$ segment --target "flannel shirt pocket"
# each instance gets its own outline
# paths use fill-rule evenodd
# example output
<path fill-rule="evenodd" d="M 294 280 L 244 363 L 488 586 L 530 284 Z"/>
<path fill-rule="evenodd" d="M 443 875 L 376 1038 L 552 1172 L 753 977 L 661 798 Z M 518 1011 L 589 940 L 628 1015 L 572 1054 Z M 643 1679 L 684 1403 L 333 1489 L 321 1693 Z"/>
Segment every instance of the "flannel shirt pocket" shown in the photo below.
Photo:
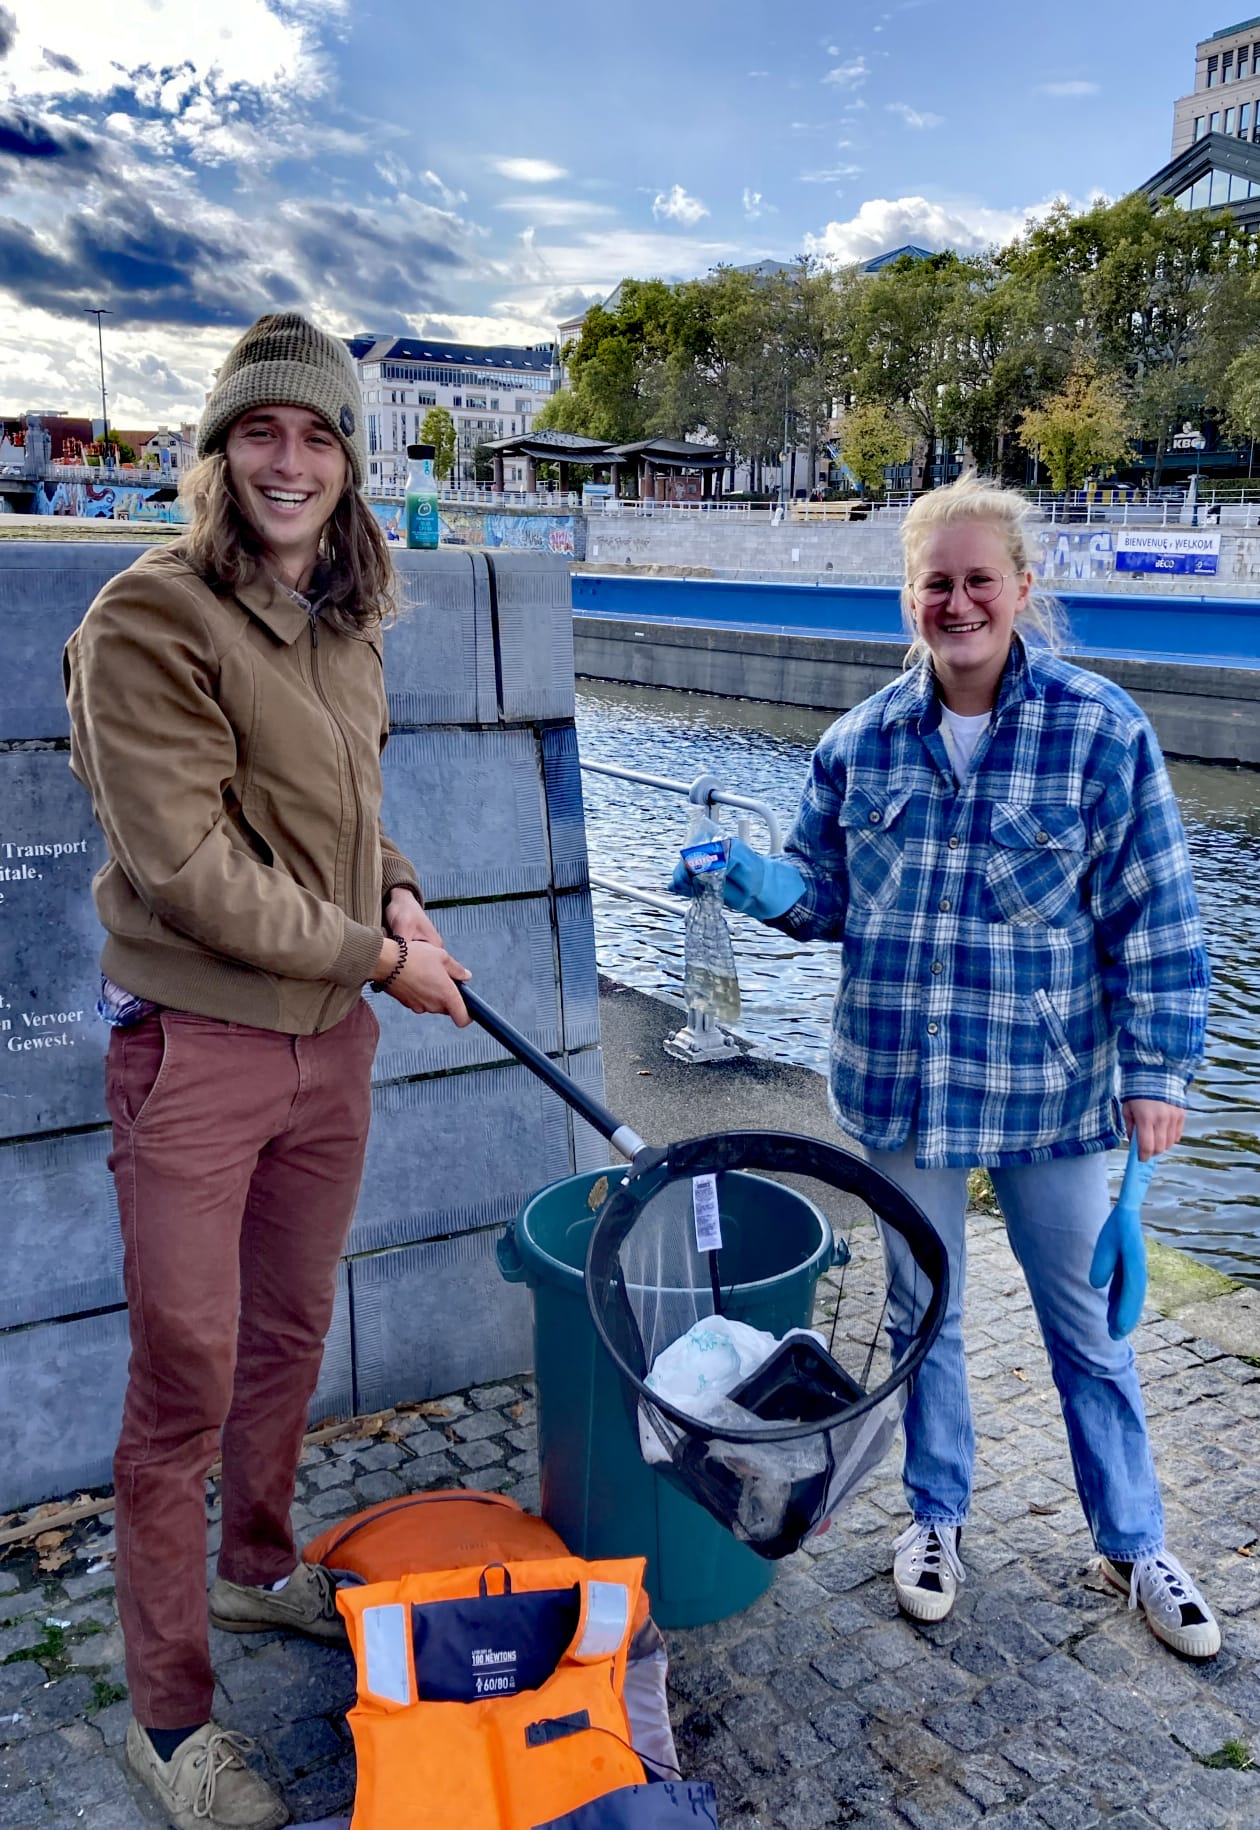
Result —
<path fill-rule="evenodd" d="M 850 918 L 874 915 L 896 899 L 901 884 L 905 834 L 898 824 L 913 790 L 907 787 L 891 793 L 852 789 L 835 816 L 845 835 L 845 860 Z"/>
<path fill-rule="evenodd" d="M 994 802 L 990 822 L 991 855 L 984 872 L 984 902 L 986 919 L 1025 925 L 1059 923 L 1070 917 L 1079 902 L 1079 886 L 1087 864 L 1086 829 L 1077 809 L 1067 806 L 1031 806 L 1008 802 Z"/>

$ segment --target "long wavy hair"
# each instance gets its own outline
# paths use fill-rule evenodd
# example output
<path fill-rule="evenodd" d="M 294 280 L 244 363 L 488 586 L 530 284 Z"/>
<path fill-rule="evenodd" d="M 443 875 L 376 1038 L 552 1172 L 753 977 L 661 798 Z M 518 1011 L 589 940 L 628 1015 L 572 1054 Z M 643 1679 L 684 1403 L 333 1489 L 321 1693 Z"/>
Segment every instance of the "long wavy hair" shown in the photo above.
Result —
<path fill-rule="evenodd" d="M 940 527 L 976 521 L 991 527 L 1005 543 L 1013 573 L 1023 575 L 1033 569 L 1029 537 L 1030 507 L 1023 497 L 970 471 L 951 484 L 930 491 L 914 502 L 903 521 L 900 529 L 905 565 L 902 599 L 903 619 L 913 640 L 903 664 L 908 669 L 931 656 L 914 623 L 911 583 L 919 568 L 919 557 L 926 538 Z M 1039 587 L 1035 581 L 1016 619 L 1016 632 L 1034 631 L 1042 643 L 1053 652 L 1061 649 L 1064 639 L 1063 611 L 1054 595 Z"/>
<path fill-rule="evenodd" d="M 346 486 L 320 538 L 321 614 L 323 621 L 349 635 L 359 635 L 391 619 L 395 603 L 394 574 L 384 533 L 364 498 L 347 477 Z M 230 593 L 254 581 L 263 565 L 261 539 L 234 494 L 225 451 L 213 451 L 183 474 L 178 495 L 190 514 L 190 526 L 180 542 L 194 567 L 214 590 Z"/>

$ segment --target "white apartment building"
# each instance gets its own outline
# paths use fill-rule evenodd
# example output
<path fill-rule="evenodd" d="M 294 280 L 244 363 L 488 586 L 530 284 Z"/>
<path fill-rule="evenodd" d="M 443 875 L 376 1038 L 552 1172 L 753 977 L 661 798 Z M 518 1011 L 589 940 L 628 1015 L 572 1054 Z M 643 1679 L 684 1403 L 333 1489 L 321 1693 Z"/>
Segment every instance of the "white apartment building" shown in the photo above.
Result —
<path fill-rule="evenodd" d="M 357 365 L 363 391 L 368 453 L 367 492 L 389 496 L 404 494 L 407 466 L 406 445 L 418 442 L 425 413 L 434 406 L 446 407 L 456 425 L 457 457 L 451 483 L 473 483 L 474 455 L 478 445 L 530 431 L 537 412 L 559 385 L 559 369 L 552 345 L 489 348 L 452 342 L 404 337 L 373 337 L 367 334 L 345 340 Z M 503 484 L 507 490 L 524 488 L 524 462 L 508 465 Z"/>

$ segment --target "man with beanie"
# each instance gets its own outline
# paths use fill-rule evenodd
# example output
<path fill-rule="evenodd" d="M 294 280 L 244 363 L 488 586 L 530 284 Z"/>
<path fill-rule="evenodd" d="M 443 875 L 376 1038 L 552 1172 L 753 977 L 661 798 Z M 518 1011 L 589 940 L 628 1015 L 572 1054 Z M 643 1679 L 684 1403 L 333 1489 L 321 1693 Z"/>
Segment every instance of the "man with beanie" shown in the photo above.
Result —
<path fill-rule="evenodd" d="M 74 773 L 89 788 L 110 855 L 93 888 L 105 935 L 100 1012 L 112 1028 L 106 1072 L 132 1351 L 115 1471 L 118 1597 L 133 1714 L 127 1737 L 128 1761 L 179 1830 L 272 1830 L 288 1821 L 284 1802 L 242 1759 L 248 1743 L 213 1722 L 208 1623 L 230 1632 L 292 1629 L 333 1644 L 345 1642 L 330 1577 L 300 1562 L 288 1519 L 296 1472 L 366 1147 L 377 1023 L 362 993 L 369 984 L 416 1010 L 469 1021 L 456 982 L 466 977 L 424 911 L 417 871 L 380 830 L 380 752 L 388 731 L 380 642 L 393 576 L 382 533 L 361 494 L 366 458 L 357 374 L 345 346 L 294 313 L 260 318 L 221 367 L 199 430 L 199 462 L 180 487 L 192 521 L 175 546 L 149 552 L 105 586 L 65 650 Z M 205 1478 L 221 1453 L 222 1543 L 207 1604 Z"/>

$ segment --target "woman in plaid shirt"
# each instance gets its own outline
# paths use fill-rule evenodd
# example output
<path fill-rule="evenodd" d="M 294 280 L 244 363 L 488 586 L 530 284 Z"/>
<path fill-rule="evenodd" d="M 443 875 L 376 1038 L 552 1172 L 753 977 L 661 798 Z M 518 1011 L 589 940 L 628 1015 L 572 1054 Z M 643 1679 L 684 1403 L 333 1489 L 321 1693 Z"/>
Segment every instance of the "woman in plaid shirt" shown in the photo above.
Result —
<path fill-rule="evenodd" d="M 971 478 L 928 494 L 911 508 L 903 527 L 906 613 L 916 633 L 907 672 L 836 722 L 819 743 L 782 858 L 762 859 L 736 843 L 727 878 L 727 902 L 801 938 L 834 940 L 843 946 L 843 970 L 831 1027 L 831 1103 L 839 1124 L 924 1211 L 943 1236 L 952 1288 L 944 1326 L 918 1377 L 906 1413 L 905 1487 L 913 1522 L 895 1543 L 894 1583 L 900 1607 L 913 1619 L 945 1618 L 964 1575 L 958 1537 L 969 1510 L 974 1450 L 962 1331 L 968 1169 L 989 1168 L 1014 1250 L 1029 1284 L 1064 1414 L 1078 1493 L 1101 1558 L 1103 1575 L 1142 1607 L 1155 1634 L 1187 1657 L 1213 1657 L 1221 1639 L 1207 1603 L 1168 1549 L 1132 1347 L 1109 1333 L 1109 1292 L 1089 1282 L 1099 1237 L 1110 1212 L 1105 1154 L 1135 1133 L 1143 1161 L 1169 1149 L 1181 1138 L 1191 1072 L 1203 1053 L 1209 972 L 1182 826 L 1154 732 L 1132 700 L 1109 681 L 1057 659 L 1044 641 L 1028 644 L 1020 630 L 1051 632 L 1035 594 L 1019 497 Z M 890 1330 L 895 1353 L 905 1352 L 922 1295 L 912 1264 L 889 1238 Z M 1144 1273 L 1144 1250 L 1135 1224 L 1122 1240 L 1110 1292 L 1113 1326 L 1126 1279 L 1133 1290 Z"/>

